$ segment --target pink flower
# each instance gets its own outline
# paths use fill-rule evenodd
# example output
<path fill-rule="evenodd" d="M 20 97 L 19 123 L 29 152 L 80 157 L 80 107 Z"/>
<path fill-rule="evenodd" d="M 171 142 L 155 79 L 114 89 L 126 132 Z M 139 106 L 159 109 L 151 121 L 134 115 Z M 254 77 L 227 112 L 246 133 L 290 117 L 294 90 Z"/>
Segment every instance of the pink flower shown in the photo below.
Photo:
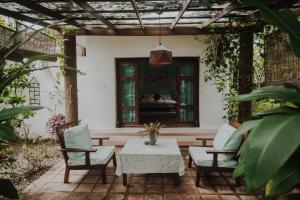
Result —
<path fill-rule="evenodd" d="M 55 132 L 56 127 L 65 123 L 65 117 L 64 115 L 59 113 L 60 114 L 56 114 L 51 117 L 48 121 L 46 127 L 48 132 L 52 134 L 56 133 Z"/>

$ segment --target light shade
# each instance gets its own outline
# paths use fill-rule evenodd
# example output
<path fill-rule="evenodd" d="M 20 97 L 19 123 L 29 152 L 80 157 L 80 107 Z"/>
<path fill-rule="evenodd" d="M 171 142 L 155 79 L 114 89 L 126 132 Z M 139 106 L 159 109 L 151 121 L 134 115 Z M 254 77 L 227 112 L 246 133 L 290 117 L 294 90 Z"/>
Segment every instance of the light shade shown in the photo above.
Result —
<path fill-rule="evenodd" d="M 159 46 L 152 50 L 150 52 L 149 64 L 152 65 L 158 65 L 156 66 L 163 65 L 167 65 L 172 63 L 172 52 L 163 46 L 161 45 L 159 45 Z"/>

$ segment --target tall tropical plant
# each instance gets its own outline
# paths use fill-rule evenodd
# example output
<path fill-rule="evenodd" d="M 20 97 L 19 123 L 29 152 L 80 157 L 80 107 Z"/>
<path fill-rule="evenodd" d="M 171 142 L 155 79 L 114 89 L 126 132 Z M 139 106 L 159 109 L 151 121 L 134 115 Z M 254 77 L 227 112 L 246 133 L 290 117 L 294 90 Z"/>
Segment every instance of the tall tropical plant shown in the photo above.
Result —
<path fill-rule="evenodd" d="M 300 182 L 300 122 L 300 90 L 295 86 L 289 84 L 285 84 L 280 86 L 269 86 L 258 89 L 248 94 L 227 98 L 231 101 L 255 101 L 265 99 L 272 99 L 280 103 L 279 107 L 270 109 L 253 114 L 248 120 L 244 122 L 238 130 L 232 137 L 236 137 L 249 131 L 248 135 L 240 150 L 240 154 L 239 163 L 234 172 L 234 177 L 244 176 L 247 188 L 251 191 L 265 186 L 265 196 L 271 199 L 275 199 L 279 196 L 287 193 L 293 190 Z M 299 194 L 296 198 L 300 198 Z"/>
<path fill-rule="evenodd" d="M 45 27 L 34 31 L 29 37 L 24 40 L 19 40 L 22 33 L 26 31 L 32 27 L 29 27 L 17 32 L 16 32 L 5 42 L 4 42 L 0 48 L 0 95 L 4 89 L 14 81 L 23 75 L 28 74 L 34 71 L 46 69 L 50 67 L 38 68 L 30 68 L 31 64 L 38 60 L 43 60 L 48 58 L 59 57 L 65 57 L 60 54 L 56 54 L 48 55 L 44 54 L 28 58 L 25 62 L 22 62 L 22 66 L 8 73 L 5 73 L 5 68 L 7 65 L 7 59 L 20 47 L 36 35 L 48 27 Z M 39 106 L 31 107 L 33 106 L 23 106 L 21 107 L 6 108 L 0 107 L 0 142 L 4 140 L 9 141 L 15 139 L 16 135 L 9 125 L 8 120 L 24 112 L 29 111 L 33 111 L 43 108 Z M 0 178 L 0 194 L 6 197 L 15 199 L 18 198 L 18 193 L 11 182 L 9 180 Z M 58 23 L 52 24 L 54 25 Z"/>

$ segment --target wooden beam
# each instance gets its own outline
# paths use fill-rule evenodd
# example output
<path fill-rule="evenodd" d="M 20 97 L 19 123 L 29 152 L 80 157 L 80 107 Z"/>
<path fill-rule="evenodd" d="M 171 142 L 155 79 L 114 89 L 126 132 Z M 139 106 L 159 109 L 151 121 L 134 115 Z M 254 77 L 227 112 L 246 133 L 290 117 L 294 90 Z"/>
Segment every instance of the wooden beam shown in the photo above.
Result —
<path fill-rule="evenodd" d="M 52 17 L 56 19 L 61 20 L 66 19 L 66 24 L 67 23 L 76 27 L 83 29 L 85 29 L 85 27 L 81 25 L 77 22 L 71 19 L 67 19 L 68 18 L 64 16 L 58 11 L 54 11 L 50 9 L 40 5 L 35 2 L 31 0 L 16 0 L 15 2 L 32 10 L 38 13 Z"/>
<path fill-rule="evenodd" d="M 192 1 L 193 0 L 186 0 L 188 1 L 184 1 L 182 7 L 181 11 L 180 11 L 172 23 L 170 27 L 170 30 L 173 30 L 176 25 L 184 13 L 185 12 Z"/>
<path fill-rule="evenodd" d="M 131 0 L 131 2 L 137 17 L 139 21 L 140 25 L 142 29 L 143 30 L 144 30 L 144 26 L 142 20 L 142 19 L 139 12 L 136 1 L 135 0 Z"/>
<path fill-rule="evenodd" d="M 116 29 L 112 23 L 107 20 L 106 19 L 103 15 L 96 13 L 94 8 L 89 5 L 89 4 L 84 1 L 80 0 L 71 0 L 86 12 L 93 16 L 96 19 L 100 21 L 106 25 L 110 28 L 114 30 Z"/>
<path fill-rule="evenodd" d="M 247 32 L 246 31 L 241 33 L 240 38 L 240 45 L 239 66 L 239 94 L 246 94 L 251 92 L 253 88 L 253 35 L 253 31 Z M 252 109 L 251 108 L 251 102 L 241 102 L 239 105 L 238 118 L 238 120 L 241 124 L 247 118 L 251 116 Z"/>
<path fill-rule="evenodd" d="M 123 9 L 121 10 L 97 10 L 94 12 L 99 13 L 111 13 L 115 14 L 120 13 L 134 13 L 134 10 Z M 188 8 L 187 11 L 196 11 L 194 12 L 203 11 L 220 11 L 223 9 L 221 8 L 210 8 L 208 7 L 198 8 L 194 7 L 196 8 Z M 77 10 L 60 10 L 59 12 L 63 14 L 79 14 L 86 13 L 85 11 L 80 9 L 75 9 Z M 158 10 L 156 9 L 139 9 L 139 12 L 142 13 L 157 13 Z M 177 12 L 181 10 L 176 8 L 171 8 L 166 10 L 165 10 L 162 12 L 166 13 L 173 12 Z M 35 12 L 30 10 L 29 11 L 25 10 L 21 12 L 25 14 L 27 13 L 30 14 L 35 14 Z M 243 10 L 253 10 L 253 8 L 245 7 L 243 7 Z"/>
<path fill-rule="evenodd" d="M 224 7 L 222 11 L 218 11 L 213 17 L 206 21 L 200 24 L 199 27 L 201 29 L 206 27 L 216 21 L 223 17 L 232 11 L 239 7 L 239 4 L 235 3 L 230 3 L 225 7 Z"/>
<path fill-rule="evenodd" d="M 159 25 L 164 26 L 169 26 L 170 23 L 158 23 L 158 22 L 156 23 L 148 22 L 143 24 L 147 26 L 152 26 L 159 27 Z M 136 26 L 141 25 L 138 23 L 114 23 L 115 26 Z M 197 21 L 192 21 L 194 22 L 180 22 L 176 24 L 178 25 L 197 25 L 202 22 L 200 21 L 201 22 Z M 228 21 L 217 21 L 213 23 L 217 24 L 227 24 L 231 21 L 226 20 Z M 87 24 L 90 26 L 98 26 L 98 28 L 102 28 L 101 24 L 93 23 Z M 121 29 L 120 27 L 118 30 Z M 103 28 L 105 28 L 104 25 Z"/>
<path fill-rule="evenodd" d="M 201 30 L 195 27 L 177 27 L 172 30 L 174 31 L 170 31 L 168 27 L 162 27 L 160 32 L 159 27 L 145 27 L 144 31 L 139 28 L 126 28 L 118 29 L 118 33 L 113 32 L 111 29 L 105 28 L 92 29 L 88 31 L 82 30 L 74 30 L 69 32 L 68 34 L 75 35 L 89 35 L 110 36 L 117 36 L 115 35 L 122 36 L 156 36 L 160 35 L 160 33 L 164 36 L 173 35 L 193 35 L 208 34 L 229 32 L 233 30 L 241 30 L 241 28 L 224 27 L 220 28 L 215 28 L 214 31 L 207 29 L 201 29 Z"/>
<path fill-rule="evenodd" d="M 65 64 L 68 68 L 69 69 L 65 69 L 64 78 L 64 86 L 65 102 L 65 106 L 66 122 L 69 122 L 74 121 L 78 122 L 78 100 L 77 77 L 77 73 L 76 68 L 77 70 L 76 57 L 76 36 L 68 35 L 69 36 L 64 36 L 64 55 L 68 57 L 66 58 L 65 59 Z"/>
<path fill-rule="evenodd" d="M 45 27 L 49 26 L 51 24 L 42 21 L 42 20 L 37 19 L 24 15 L 17 13 L 18 12 L 8 10 L 0 7 L 0 14 L 4 15 L 5 16 L 13 18 L 18 20 L 25 21 L 30 23 L 39 25 Z M 50 28 L 59 31 L 61 31 L 59 27 L 55 26 L 48 27 Z"/>
<path fill-rule="evenodd" d="M 138 18 L 136 17 L 128 17 L 126 18 L 122 17 L 118 17 L 112 16 L 110 17 L 106 17 L 106 20 L 125 20 L 123 21 L 130 20 L 138 20 Z M 186 17 L 182 16 L 181 19 L 207 19 L 213 17 L 210 15 L 206 15 L 208 16 L 201 15 L 203 16 L 188 16 Z M 95 19 L 92 17 L 88 17 L 84 16 L 86 17 L 74 17 L 71 19 L 76 20 L 88 21 L 93 20 Z M 159 20 L 159 17 L 141 17 L 142 20 Z M 234 14 L 229 14 L 223 17 L 224 18 L 234 17 L 237 18 L 239 17 L 242 18 L 243 16 L 238 15 Z M 53 21 L 56 19 L 39 18 L 41 20 Z M 160 17 L 160 18 L 161 19 L 174 19 L 174 17 Z"/>

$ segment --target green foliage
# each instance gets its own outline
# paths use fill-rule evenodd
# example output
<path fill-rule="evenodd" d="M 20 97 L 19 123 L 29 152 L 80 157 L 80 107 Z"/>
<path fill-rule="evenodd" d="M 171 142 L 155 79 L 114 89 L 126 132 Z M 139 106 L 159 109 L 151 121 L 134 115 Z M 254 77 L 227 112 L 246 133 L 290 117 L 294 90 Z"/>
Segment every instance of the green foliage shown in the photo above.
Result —
<path fill-rule="evenodd" d="M 43 28 L 36 30 L 26 39 L 22 41 L 20 35 L 25 32 L 32 27 L 28 27 L 20 31 L 17 31 L 6 41 L 1 45 L 0 50 L 0 95 L 5 97 L 9 97 L 10 93 L 9 89 L 13 88 L 14 84 L 17 86 L 21 85 L 22 86 L 26 86 L 26 75 L 32 72 L 38 70 L 42 70 L 46 68 L 31 68 L 31 66 L 34 62 L 38 60 L 42 60 L 46 59 L 50 57 L 65 57 L 59 54 L 47 55 L 42 55 L 34 56 L 29 58 L 18 67 L 7 68 L 7 60 L 12 53 L 40 32 L 48 27 Z M 31 107 L 16 107 L 5 109 L 2 106 L 0 109 L 0 144 L 4 140 L 10 140 L 15 139 L 15 135 L 13 127 L 7 122 L 25 111 L 31 111 L 34 109 Z M 15 195 L 18 199 L 18 194 L 16 190 L 9 180 L 1 180 L 1 188 L 7 188 L 4 191 L 0 190 L 0 194 L 6 196 L 8 191 L 14 191 L 14 193 L 9 193 L 8 195 Z M 23 101 L 23 99 L 15 96 L 8 101 L 11 104 L 16 104 Z M 3 104 L 3 97 L 2 102 Z M 41 107 L 37 108 L 40 109 Z"/>
<path fill-rule="evenodd" d="M 54 149 L 48 145 L 41 143 L 43 144 L 38 145 L 34 145 L 30 146 L 24 145 L 21 148 L 21 152 L 23 156 L 23 159 L 20 164 L 21 168 L 22 174 L 25 178 L 29 178 L 40 171 L 48 167 L 47 164 L 47 160 L 52 157 L 53 157 L 54 153 Z"/>
<path fill-rule="evenodd" d="M 240 129 L 235 133 L 233 138 L 250 130 L 249 134 L 242 146 L 240 150 L 240 156 L 239 163 L 234 173 L 234 176 L 245 176 L 245 180 L 248 190 L 255 190 L 265 185 L 265 195 L 271 198 L 275 198 L 290 191 L 300 183 L 300 178 L 298 178 L 300 173 L 300 165 L 299 161 L 300 143 L 299 125 L 300 117 L 300 89 L 291 85 L 284 85 L 280 86 L 272 86 L 264 87 L 247 94 L 229 98 L 229 100 L 240 101 L 255 101 L 265 99 L 280 102 L 279 106 L 267 110 L 256 113 L 247 121 L 243 123 Z"/>
<path fill-rule="evenodd" d="M 204 73 L 204 79 L 206 82 L 210 81 L 215 85 L 218 91 L 223 93 L 225 97 L 226 96 L 237 94 L 238 88 L 238 76 L 239 54 L 239 33 L 226 33 L 221 35 L 217 35 L 213 34 L 208 36 L 205 42 L 207 46 L 203 53 L 204 55 L 201 60 L 207 67 Z M 238 103 L 234 102 L 227 102 L 224 106 L 224 110 L 227 110 L 227 114 L 228 118 L 233 119 L 237 118 L 237 113 Z"/>
<path fill-rule="evenodd" d="M 209 68 L 204 72 L 204 80 L 213 82 L 213 84 L 217 87 L 218 91 L 223 93 L 225 97 L 238 95 L 239 81 L 239 38 L 240 32 L 236 30 L 235 32 L 231 32 L 220 35 L 210 35 L 206 41 L 207 47 L 204 52 L 204 55 L 201 61 Z M 270 26 L 266 26 L 264 32 L 260 33 L 255 33 L 254 38 L 253 77 L 254 88 L 260 87 L 264 80 L 264 69 L 263 65 L 264 59 L 264 35 L 270 33 Z M 231 120 L 237 120 L 239 102 L 228 101 L 230 102 L 225 103 L 224 108 L 227 112 L 227 117 Z M 256 107 L 260 107 L 260 103 L 257 103 Z M 244 22 L 241 26 L 245 26 Z"/>
<path fill-rule="evenodd" d="M 11 181 L 9 180 L 0 178 L 0 195 L 1 193 L 4 197 L 12 199 L 17 199 L 19 198 L 18 193 L 18 192 L 15 188 Z"/>
<path fill-rule="evenodd" d="M 239 55 L 239 34 L 226 33 L 221 35 L 210 35 L 205 42 L 208 46 L 204 51 L 204 55 L 200 62 L 205 64 L 208 68 L 204 73 L 204 81 L 212 81 L 217 88 L 219 92 L 224 92 L 228 86 L 228 83 L 230 88 L 237 88 L 238 81 L 236 81 L 238 73 Z"/>
<path fill-rule="evenodd" d="M 273 99 L 277 101 L 284 102 L 289 101 L 297 104 L 300 103 L 300 96 L 299 89 L 295 88 L 290 85 L 286 84 L 287 85 L 275 86 L 268 86 L 260 88 L 251 92 L 252 93 L 237 96 L 228 98 L 228 100 L 235 101 L 249 101 L 256 100 L 269 99 Z"/>
<path fill-rule="evenodd" d="M 261 32 L 254 33 L 253 55 L 253 86 L 254 88 L 258 88 L 261 87 L 261 84 L 264 83 L 265 79 L 264 66 L 264 38 L 267 33 L 268 35 L 270 31 L 269 26 L 265 26 L 264 30 L 265 31 Z"/>
<path fill-rule="evenodd" d="M 6 178 L 10 178 L 16 174 L 12 172 L 17 168 L 18 164 L 18 163 L 15 157 L 14 156 L 14 149 L 5 142 L 4 141 L 0 141 L 0 170 L 1 168 L 0 175 L 0 194 L 7 198 L 14 198 L 14 199 L 18 198 L 18 194 L 17 191 L 9 179 Z"/>
<path fill-rule="evenodd" d="M 1 173 L 0 171 L 1 178 L 10 178 L 14 175 L 13 174 L 12 172 L 17 168 L 17 160 L 14 155 L 14 151 L 15 149 L 6 142 L 2 141 L 0 144 L 0 165 Z"/>
<path fill-rule="evenodd" d="M 226 101 L 223 109 L 227 111 L 227 115 L 228 119 L 233 121 L 237 121 L 239 105 L 239 103 L 232 101 L 227 101 L 227 103 Z M 238 94 L 238 91 L 236 89 L 232 88 L 230 88 L 228 93 L 224 95 L 225 97 L 234 96 Z M 224 116 L 223 118 L 225 118 Z"/>
<path fill-rule="evenodd" d="M 18 189 L 23 189 L 30 182 L 36 178 L 44 172 L 51 167 L 58 158 L 59 154 L 58 147 L 56 141 L 49 139 L 44 139 L 40 137 L 33 137 L 28 140 L 26 145 L 22 145 L 24 142 L 24 140 L 18 140 L 14 143 L 0 143 L 0 178 L 6 179 L 10 179 L 16 185 Z M 1 194 L 0 197 L 1 200 Z"/>
<path fill-rule="evenodd" d="M 277 102 L 273 100 L 263 100 L 259 101 L 256 101 L 252 103 L 253 107 L 253 113 L 256 113 L 271 109 L 276 108 L 280 106 L 280 103 Z"/>
<path fill-rule="evenodd" d="M 54 89 L 53 91 L 49 91 L 48 94 L 49 99 L 52 106 L 52 107 L 48 109 L 54 112 L 54 114 L 57 114 L 59 112 L 58 109 L 60 105 L 64 105 L 64 90 L 60 88 L 62 76 L 62 71 L 58 71 L 56 74 L 54 81 L 55 81 Z"/>
<path fill-rule="evenodd" d="M 291 41 L 293 50 L 296 56 L 300 57 L 300 24 L 297 18 L 292 12 L 291 10 L 287 9 L 280 10 L 278 11 L 268 8 L 268 3 L 270 3 L 266 0 L 240 0 L 240 2 L 252 7 L 257 7 L 260 11 L 264 20 L 269 23 L 277 27 L 282 31 L 288 33 L 290 40 Z"/>
<path fill-rule="evenodd" d="M 16 137 L 15 133 L 12 128 L 7 122 L 7 121 L 20 114 L 25 112 L 38 110 L 42 108 L 43 107 L 37 106 L 33 106 L 35 107 L 29 106 L 21 106 L 23 107 L 9 108 L 0 110 L 0 140 L 14 140 Z"/>
<path fill-rule="evenodd" d="M 23 105 L 26 101 L 26 96 L 21 92 L 26 88 L 30 87 L 29 75 L 28 74 L 24 74 L 16 79 L 10 84 L 6 86 L 4 90 L 0 96 L 0 100 L 2 104 L 6 107 L 15 107 Z M 10 126 L 15 128 L 15 131 L 17 131 L 16 128 L 21 128 L 22 125 L 24 120 L 33 116 L 34 116 L 34 112 L 30 111 L 24 111 L 19 115 L 12 118 L 8 121 L 7 121 Z M 10 63 L 5 67 L 4 71 L 4 75 L 9 75 L 7 74 L 12 73 L 22 67 L 23 67 L 23 65 L 19 63 Z"/>

